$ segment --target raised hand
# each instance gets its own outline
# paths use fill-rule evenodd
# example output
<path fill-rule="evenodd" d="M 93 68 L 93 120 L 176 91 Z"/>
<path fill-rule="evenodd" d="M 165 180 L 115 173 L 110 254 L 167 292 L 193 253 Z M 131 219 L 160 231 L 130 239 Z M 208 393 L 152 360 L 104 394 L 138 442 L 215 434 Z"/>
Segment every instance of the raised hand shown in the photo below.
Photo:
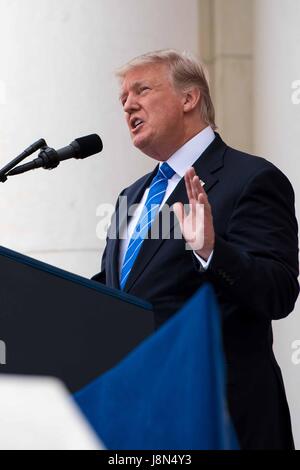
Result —
<path fill-rule="evenodd" d="M 185 174 L 185 183 L 189 202 L 190 210 L 186 214 L 183 204 L 178 202 L 174 204 L 173 208 L 180 225 L 181 231 L 186 241 L 192 250 L 196 252 L 199 256 L 205 260 L 207 260 L 214 249 L 215 237 L 211 208 L 205 191 L 201 184 L 199 177 L 196 174 L 194 168 L 190 167 Z"/>

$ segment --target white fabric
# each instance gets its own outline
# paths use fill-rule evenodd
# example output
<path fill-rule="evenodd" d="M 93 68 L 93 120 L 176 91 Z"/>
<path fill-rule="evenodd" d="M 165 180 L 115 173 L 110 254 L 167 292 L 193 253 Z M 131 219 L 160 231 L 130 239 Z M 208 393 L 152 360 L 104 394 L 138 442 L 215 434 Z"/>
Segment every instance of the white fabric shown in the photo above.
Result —
<path fill-rule="evenodd" d="M 103 446 L 85 420 L 79 409 L 61 382 L 51 378 L 39 378 L 19 376 L 0 375 L 0 450 L 99 450 L 104 448 Z"/>
<path fill-rule="evenodd" d="M 207 261 L 206 261 L 202 258 L 194 251 L 195 252 L 193 252 L 198 261 L 200 262 L 203 269 L 204 270 L 206 270 L 207 269 L 209 265 L 213 255 L 213 250 L 211 253 Z"/>

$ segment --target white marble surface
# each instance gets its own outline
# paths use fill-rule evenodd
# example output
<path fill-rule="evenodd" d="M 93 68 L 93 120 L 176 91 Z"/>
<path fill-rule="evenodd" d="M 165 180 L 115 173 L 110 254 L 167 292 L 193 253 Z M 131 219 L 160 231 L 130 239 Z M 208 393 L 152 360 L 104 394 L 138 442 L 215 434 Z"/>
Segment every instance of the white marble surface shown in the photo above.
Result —
<path fill-rule="evenodd" d="M 64 387 L 59 381 L 49 378 L 41 378 L 0 375 L 0 450 L 99 450 L 104 449 L 103 444 L 98 439 L 90 427 Z"/>

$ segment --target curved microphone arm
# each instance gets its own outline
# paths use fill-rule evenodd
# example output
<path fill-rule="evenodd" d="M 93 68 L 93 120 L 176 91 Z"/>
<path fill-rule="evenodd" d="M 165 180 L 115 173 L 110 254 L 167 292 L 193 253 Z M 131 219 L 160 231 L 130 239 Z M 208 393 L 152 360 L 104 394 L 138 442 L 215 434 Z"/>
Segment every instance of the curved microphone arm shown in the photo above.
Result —
<path fill-rule="evenodd" d="M 4 183 L 7 179 L 7 176 L 10 171 L 21 162 L 26 158 L 31 155 L 35 152 L 40 149 L 46 148 L 47 146 L 46 142 L 44 139 L 40 139 L 34 143 L 23 151 L 20 155 L 15 158 L 1 169 L 0 172 L 0 182 Z"/>

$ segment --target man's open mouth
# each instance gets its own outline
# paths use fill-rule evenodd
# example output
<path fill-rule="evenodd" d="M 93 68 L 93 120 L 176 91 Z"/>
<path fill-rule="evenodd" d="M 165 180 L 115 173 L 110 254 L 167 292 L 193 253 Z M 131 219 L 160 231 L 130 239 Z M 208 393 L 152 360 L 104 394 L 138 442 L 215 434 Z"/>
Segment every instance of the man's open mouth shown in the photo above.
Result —
<path fill-rule="evenodd" d="M 134 119 L 133 119 L 131 123 L 131 127 L 132 131 L 134 131 L 141 127 L 143 125 L 144 121 L 142 119 L 138 118 Z"/>

